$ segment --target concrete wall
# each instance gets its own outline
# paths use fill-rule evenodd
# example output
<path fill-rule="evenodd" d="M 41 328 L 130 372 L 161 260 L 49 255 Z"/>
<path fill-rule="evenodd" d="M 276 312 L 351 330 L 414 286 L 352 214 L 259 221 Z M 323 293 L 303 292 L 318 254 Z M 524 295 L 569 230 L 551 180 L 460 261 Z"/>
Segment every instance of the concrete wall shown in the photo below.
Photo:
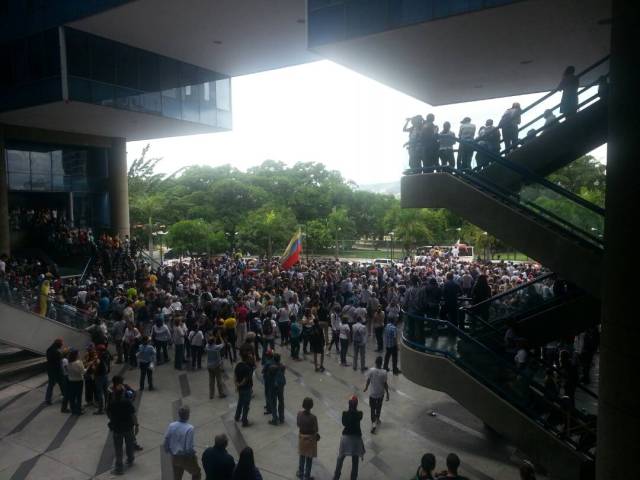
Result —
<path fill-rule="evenodd" d="M 8 305 L 0 302 L 0 342 L 40 354 L 44 354 L 55 338 L 62 338 L 65 345 L 80 350 L 85 349 L 90 340 L 87 333 L 64 324 Z"/>

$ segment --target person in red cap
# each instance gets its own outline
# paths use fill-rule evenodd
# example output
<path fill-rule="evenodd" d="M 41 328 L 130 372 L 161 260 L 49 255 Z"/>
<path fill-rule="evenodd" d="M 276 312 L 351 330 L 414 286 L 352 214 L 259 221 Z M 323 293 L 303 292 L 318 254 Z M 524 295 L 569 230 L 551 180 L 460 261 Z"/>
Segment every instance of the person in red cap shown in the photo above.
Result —
<path fill-rule="evenodd" d="M 357 480 L 358 472 L 359 460 L 364 457 L 365 451 L 360 424 L 363 417 L 363 412 L 357 409 L 358 403 L 358 398 L 354 395 L 349 401 L 348 406 L 348 410 L 342 413 L 342 423 L 344 427 L 341 438 L 335 472 L 333 478 L 336 480 L 340 479 L 343 462 L 346 456 L 351 456 L 352 460 L 351 480 Z"/>

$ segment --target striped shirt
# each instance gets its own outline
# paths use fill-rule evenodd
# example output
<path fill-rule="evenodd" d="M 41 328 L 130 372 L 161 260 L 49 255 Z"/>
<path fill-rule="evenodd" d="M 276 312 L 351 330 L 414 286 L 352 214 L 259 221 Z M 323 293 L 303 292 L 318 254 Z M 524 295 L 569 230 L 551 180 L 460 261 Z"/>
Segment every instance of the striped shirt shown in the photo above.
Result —
<path fill-rule="evenodd" d="M 388 323 L 384 330 L 384 342 L 385 348 L 390 348 L 397 347 L 397 327 L 392 323 Z"/>

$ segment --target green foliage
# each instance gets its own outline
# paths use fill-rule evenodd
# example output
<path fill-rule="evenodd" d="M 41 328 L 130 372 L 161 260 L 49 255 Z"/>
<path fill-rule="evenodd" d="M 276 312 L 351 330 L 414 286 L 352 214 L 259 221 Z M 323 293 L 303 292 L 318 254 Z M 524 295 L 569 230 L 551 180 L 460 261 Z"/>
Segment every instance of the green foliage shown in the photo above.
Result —
<path fill-rule="evenodd" d="M 305 234 L 305 250 L 324 251 L 335 248 L 337 239 L 341 249 L 350 247 L 356 240 L 367 239 L 371 245 L 380 245 L 389 241 L 391 231 L 396 245 L 408 252 L 420 245 L 449 245 L 458 240 L 475 246 L 477 255 L 508 249 L 500 241 L 445 209 L 401 209 L 399 200 L 393 196 L 362 191 L 335 171 L 328 170 L 323 164 L 311 162 L 298 163 L 290 167 L 280 161 L 268 160 L 244 172 L 229 165 L 217 166 L 190 166 L 170 176 L 155 173 L 154 169 L 159 159 L 147 159 L 148 146 L 135 161 L 129 171 L 129 187 L 132 224 L 142 224 L 145 237 L 160 225 L 170 225 L 169 244 L 181 251 L 219 252 L 228 248 L 237 248 L 257 254 L 279 255 L 299 226 Z M 604 206 L 605 168 L 591 157 L 583 157 L 550 176 L 550 180 L 596 204 Z M 601 230 L 601 226 L 587 209 L 573 205 L 541 189 L 526 187 L 521 194 L 589 231 Z"/>
<path fill-rule="evenodd" d="M 197 220 L 182 220 L 172 225 L 169 229 L 167 237 L 167 242 L 170 247 L 179 253 L 185 255 L 192 254 L 211 253 L 220 253 L 227 250 L 228 244 L 222 231 L 219 226 L 205 222 L 204 220 L 199 219 Z"/>
<path fill-rule="evenodd" d="M 249 212 L 243 220 L 239 223 L 238 228 L 239 245 L 243 251 L 262 254 L 269 257 L 281 253 L 280 246 L 286 246 L 296 228 L 297 222 L 295 215 L 290 208 L 273 205 L 268 205 Z"/>

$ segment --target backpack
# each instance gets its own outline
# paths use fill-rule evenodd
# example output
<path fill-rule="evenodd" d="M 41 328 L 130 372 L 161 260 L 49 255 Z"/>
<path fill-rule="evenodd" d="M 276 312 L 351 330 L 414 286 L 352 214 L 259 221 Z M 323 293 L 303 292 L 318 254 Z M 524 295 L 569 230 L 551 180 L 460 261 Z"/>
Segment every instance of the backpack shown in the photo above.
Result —
<path fill-rule="evenodd" d="M 364 343 L 364 338 L 366 334 L 366 330 L 364 329 L 359 329 L 359 328 L 353 330 L 353 340 L 354 344 L 358 344 L 359 345 Z"/>

